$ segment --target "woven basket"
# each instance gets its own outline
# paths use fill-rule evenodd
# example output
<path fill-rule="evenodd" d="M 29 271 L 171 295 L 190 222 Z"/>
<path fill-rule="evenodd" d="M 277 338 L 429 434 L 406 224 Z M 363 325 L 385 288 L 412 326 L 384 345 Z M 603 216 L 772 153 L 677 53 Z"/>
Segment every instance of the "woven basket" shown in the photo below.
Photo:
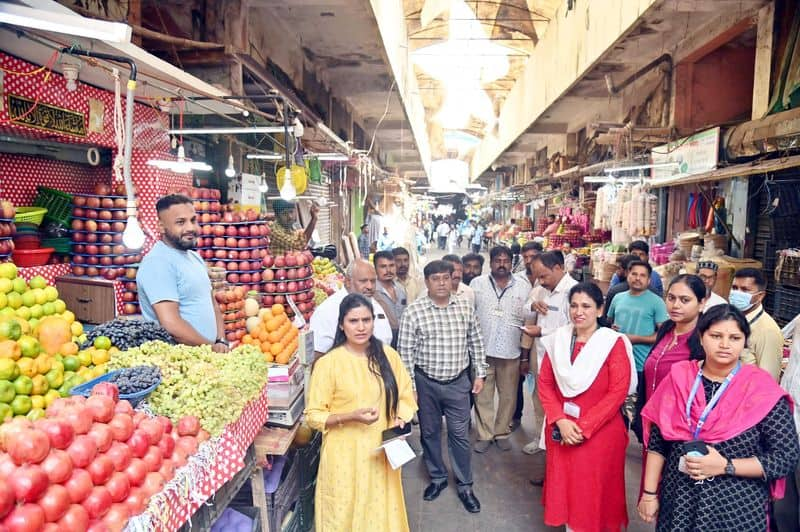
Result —
<path fill-rule="evenodd" d="M 15 223 L 30 223 L 39 226 L 47 212 L 47 208 L 33 207 L 18 207 L 16 212 Z"/>

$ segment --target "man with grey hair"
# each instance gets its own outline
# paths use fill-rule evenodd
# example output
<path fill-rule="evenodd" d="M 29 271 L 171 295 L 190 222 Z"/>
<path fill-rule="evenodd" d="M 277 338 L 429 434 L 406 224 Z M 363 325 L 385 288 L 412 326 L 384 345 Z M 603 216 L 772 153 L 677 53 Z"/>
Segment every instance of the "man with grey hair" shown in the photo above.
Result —
<path fill-rule="evenodd" d="M 351 261 L 346 270 L 344 288 L 334 293 L 319 306 L 311 317 L 311 328 L 314 332 L 314 347 L 317 358 L 328 352 L 332 347 L 337 328 L 340 303 L 350 293 L 357 293 L 366 297 L 372 302 L 375 315 L 374 336 L 389 346 L 392 341 L 392 331 L 386 313 L 381 305 L 374 298 L 377 277 L 375 269 L 372 264 L 362 259 Z"/>

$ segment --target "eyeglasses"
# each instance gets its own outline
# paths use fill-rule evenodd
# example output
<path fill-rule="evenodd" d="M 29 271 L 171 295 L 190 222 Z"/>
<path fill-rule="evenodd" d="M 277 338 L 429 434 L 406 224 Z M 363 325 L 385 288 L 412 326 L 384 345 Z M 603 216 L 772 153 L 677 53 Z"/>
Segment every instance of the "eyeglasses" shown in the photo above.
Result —
<path fill-rule="evenodd" d="M 707 275 L 699 274 L 698 276 L 701 280 L 705 281 L 709 281 L 715 279 L 716 275 Z"/>

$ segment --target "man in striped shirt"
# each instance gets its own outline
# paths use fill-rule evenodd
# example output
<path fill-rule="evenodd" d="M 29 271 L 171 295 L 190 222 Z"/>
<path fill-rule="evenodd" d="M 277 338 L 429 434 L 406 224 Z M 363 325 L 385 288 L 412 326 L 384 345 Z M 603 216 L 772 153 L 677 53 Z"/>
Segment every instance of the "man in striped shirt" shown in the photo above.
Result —
<path fill-rule="evenodd" d="M 423 495 L 424 500 L 433 501 L 447 485 L 448 473 L 443 459 L 441 445 L 442 415 L 447 424 L 449 455 L 456 479 L 459 498 L 466 509 L 472 513 L 480 512 L 480 504 L 472 490 L 472 480 L 469 433 L 470 419 L 470 394 L 480 394 L 486 374 L 486 364 L 482 336 L 473 307 L 467 300 L 453 296 L 451 292 L 453 264 L 436 259 L 425 266 L 424 273 L 428 293 L 415 301 L 406 308 L 401 321 L 398 344 L 400 355 L 410 374 L 417 398 L 421 437 L 425 461 L 431 480 Z M 474 374 L 474 379 L 470 379 L 470 369 Z"/>

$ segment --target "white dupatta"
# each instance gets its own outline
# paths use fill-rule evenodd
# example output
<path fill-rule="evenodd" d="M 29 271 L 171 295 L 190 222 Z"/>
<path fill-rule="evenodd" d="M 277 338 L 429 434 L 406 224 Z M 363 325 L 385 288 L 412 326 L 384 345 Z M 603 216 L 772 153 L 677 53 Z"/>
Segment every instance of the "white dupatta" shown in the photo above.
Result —
<path fill-rule="evenodd" d="M 569 324 L 558 328 L 554 333 L 540 338 L 550 359 L 556 382 L 561 392 L 564 397 L 575 397 L 584 392 L 592 385 L 618 339 L 622 338 L 630 364 L 631 372 L 631 380 L 628 395 L 635 393 L 637 389 L 637 376 L 631 343 L 626 336 L 606 327 L 601 327 L 596 330 L 582 349 L 584 353 L 571 362 L 571 350 L 573 334 L 573 325 Z"/>

